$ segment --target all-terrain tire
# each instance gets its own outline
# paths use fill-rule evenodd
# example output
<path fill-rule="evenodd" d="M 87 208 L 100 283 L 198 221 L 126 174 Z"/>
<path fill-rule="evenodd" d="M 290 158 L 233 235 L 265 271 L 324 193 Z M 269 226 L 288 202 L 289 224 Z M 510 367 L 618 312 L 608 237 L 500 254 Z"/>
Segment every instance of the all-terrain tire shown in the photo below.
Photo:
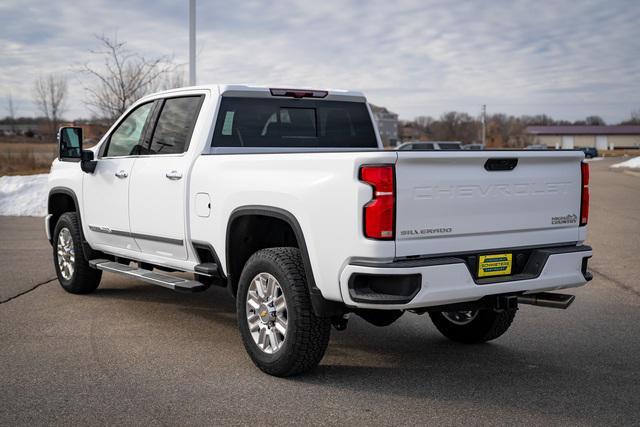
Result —
<path fill-rule="evenodd" d="M 53 260 L 58 280 L 64 290 L 74 294 L 85 294 L 93 292 L 99 285 L 103 271 L 91 268 L 87 260 L 84 255 L 82 243 L 82 233 L 78 216 L 76 212 L 68 212 L 61 215 L 54 229 L 53 242 Z M 72 260 L 73 270 L 66 269 L 61 267 L 60 259 L 66 256 L 68 260 Z M 59 248 L 59 243 L 61 238 L 65 243 L 65 238 L 71 240 L 72 245 L 61 245 L 69 248 L 69 253 L 65 255 L 65 251 Z"/>
<path fill-rule="evenodd" d="M 246 263 L 240 277 L 237 298 L 237 316 L 240 332 L 244 346 L 255 365 L 265 373 L 280 377 L 291 376 L 305 372 L 317 366 L 324 355 L 330 336 L 331 324 L 330 319 L 317 317 L 313 312 L 304 269 L 299 249 L 290 247 L 279 247 L 260 250 L 252 255 Z M 276 279 L 280 287 L 279 295 L 283 295 L 286 301 L 286 333 L 279 349 L 270 354 L 261 349 L 253 336 L 249 326 L 247 301 L 251 284 L 261 274 L 270 275 Z"/>
<path fill-rule="evenodd" d="M 496 339 L 505 333 L 509 328 L 516 314 L 516 310 L 504 310 L 500 311 L 488 310 L 480 310 L 474 319 L 465 324 L 457 324 L 453 322 L 440 312 L 430 312 L 429 314 L 433 323 L 440 332 L 446 337 L 454 341 L 469 344 L 473 344 L 485 342 Z"/>

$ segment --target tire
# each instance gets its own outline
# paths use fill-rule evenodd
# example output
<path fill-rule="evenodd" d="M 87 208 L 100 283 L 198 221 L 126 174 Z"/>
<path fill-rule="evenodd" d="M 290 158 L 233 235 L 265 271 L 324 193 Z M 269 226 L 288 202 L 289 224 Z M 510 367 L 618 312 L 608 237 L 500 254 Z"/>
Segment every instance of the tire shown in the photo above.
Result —
<path fill-rule="evenodd" d="M 331 322 L 329 318 L 319 318 L 313 313 L 307 285 L 305 273 L 299 249 L 287 247 L 263 249 L 253 254 L 246 263 L 240 277 L 237 298 L 237 311 L 238 325 L 244 346 L 255 365 L 264 372 L 273 376 L 284 377 L 291 376 L 305 372 L 317 366 L 324 355 L 330 338 Z"/>
<path fill-rule="evenodd" d="M 454 341 L 469 344 L 473 344 L 485 342 L 496 339 L 505 333 L 509 328 L 516 314 L 516 310 L 505 310 L 501 311 L 487 310 L 480 310 L 473 312 L 430 312 L 429 314 L 433 323 L 440 332 L 446 337 Z M 462 313 L 472 313 L 472 318 L 459 321 L 451 320 L 457 315 Z"/>
<path fill-rule="evenodd" d="M 101 279 L 102 271 L 91 268 L 83 253 L 81 228 L 77 213 L 73 212 L 67 212 L 60 216 L 54 230 L 53 241 L 53 260 L 58 280 L 64 290 L 70 293 L 77 294 L 85 294 L 93 292 L 99 285 Z"/>

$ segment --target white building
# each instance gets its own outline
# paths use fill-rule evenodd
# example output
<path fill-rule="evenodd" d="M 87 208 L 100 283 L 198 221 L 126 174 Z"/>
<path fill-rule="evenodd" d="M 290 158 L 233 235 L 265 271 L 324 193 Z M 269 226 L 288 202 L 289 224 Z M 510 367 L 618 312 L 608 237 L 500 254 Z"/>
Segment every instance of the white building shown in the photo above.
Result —
<path fill-rule="evenodd" d="M 569 149 L 583 147 L 594 147 L 599 150 L 608 150 L 616 148 L 620 149 L 629 148 L 636 148 L 640 147 L 640 125 L 589 126 L 581 125 L 572 125 L 568 126 L 529 126 L 526 130 L 527 133 L 534 136 L 533 144 L 542 144 L 552 148 L 560 148 Z"/>

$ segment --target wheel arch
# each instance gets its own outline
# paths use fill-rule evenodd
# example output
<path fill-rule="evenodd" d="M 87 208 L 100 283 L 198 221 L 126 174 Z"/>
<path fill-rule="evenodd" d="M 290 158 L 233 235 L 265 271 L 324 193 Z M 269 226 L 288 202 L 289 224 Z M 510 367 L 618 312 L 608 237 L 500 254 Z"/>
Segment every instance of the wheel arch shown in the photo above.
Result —
<path fill-rule="evenodd" d="M 48 212 L 51 216 L 48 222 L 49 232 L 49 236 L 51 236 L 50 243 L 53 244 L 53 237 L 55 228 L 59 218 L 63 214 L 67 212 L 76 212 L 79 224 L 82 241 L 82 247 L 85 258 L 89 260 L 98 257 L 100 253 L 92 249 L 88 243 L 84 234 L 82 217 L 77 196 L 73 190 L 66 187 L 55 187 L 50 190 L 48 197 Z"/>
<path fill-rule="evenodd" d="M 60 216 L 66 212 L 76 212 L 81 223 L 79 206 L 77 197 L 74 191 L 65 187 L 55 187 L 50 190 L 48 197 L 48 214 L 51 215 L 48 225 L 49 229 L 49 236 L 52 236 L 57 222 Z M 49 242 L 52 243 L 52 237 Z"/>
<path fill-rule="evenodd" d="M 292 236 L 283 236 L 281 241 L 275 238 L 276 246 L 296 246 L 300 251 L 306 276 L 309 293 L 314 311 L 317 316 L 324 317 L 343 314 L 343 304 L 324 299 L 320 290 L 316 285 L 308 250 L 302 229 L 297 219 L 291 212 L 278 207 L 259 205 L 240 206 L 233 210 L 227 223 L 225 246 L 225 259 L 228 284 L 234 296 L 237 291 L 239 277 L 246 261 L 255 251 L 274 246 L 269 244 L 272 240 L 268 238 L 247 244 L 247 233 L 245 233 L 245 241 L 241 241 L 235 234 L 240 232 L 244 229 L 246 231 L 257 224 L 275 224 L 279 227 L 287 226 Z M 254 221 L 256 222 L 247 228 L 242 225 Z"/>

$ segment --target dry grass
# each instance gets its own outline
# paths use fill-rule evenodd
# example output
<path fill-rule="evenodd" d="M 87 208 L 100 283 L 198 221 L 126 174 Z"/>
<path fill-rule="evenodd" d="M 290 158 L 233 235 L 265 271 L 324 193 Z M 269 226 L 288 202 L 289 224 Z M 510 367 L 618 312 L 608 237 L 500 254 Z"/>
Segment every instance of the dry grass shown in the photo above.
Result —
<path fill-rule="evenodd" d="M 57 156 L 57 144 L 53 143 L 19 142 L 10 142 L 0 141 L 0 176 L 5 175 L 25 175 L 49 172 L 51 163 Z"/>

